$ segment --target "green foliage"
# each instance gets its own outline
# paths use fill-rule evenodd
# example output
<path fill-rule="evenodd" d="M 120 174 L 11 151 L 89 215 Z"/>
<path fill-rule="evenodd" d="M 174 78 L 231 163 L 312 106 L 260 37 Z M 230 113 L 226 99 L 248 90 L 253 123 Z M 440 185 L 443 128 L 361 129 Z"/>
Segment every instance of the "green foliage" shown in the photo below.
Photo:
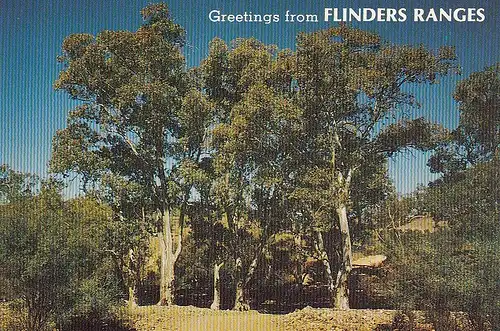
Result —
<path fill-rule="evenodd" d="M 436 320 L 444 320 L 443 316 L 450 311 L 464 311 L 469 313 L 478 330 L 487 327 L 486 321 L 492 325 L 494 329 L 500 327 L 500 301 L 497 295 L 500 289 L 500 258 L 495 249 L 500 243 L 500 225 L 498 216 L 499 190 L 498 160 L 494 160 L 487 163 L 478 165 L 466 171 L 462 180 L 428 188 L 418 194 L 416 204 L 430 212 L 436 220 L 448 221 L 449 230 L 443 230 L 430 234 L 407 233 L 388 240 L 394 271 L 394 299 L 397 304 L 408 308 L 428 310 L 437 314 L 444 314 Z"/>
<path fill-rule="evenodd" d="M 454 178 L 471 165 L 490 160 L 499 152 L 500 136 L 500 65 L 498 63 L 479 72 L 473 73 L 467 78 L 457 84 L 454 96 L 459 105 L 460 119 L 458 127 L 450 134 L 448 138 L 436 151 L 428 163 L 432 171 L 445 174 L 444 180 L 450 180 Z"/>
<path fill-rule="evenodd" d="M 90 287 L 84 285 L 95 275 L 109 273 L 109 266 L 103 254 L 104 227 L 110 215 L 109 210 L 101 206 L 91 199 L 83 198 L 65 202 L 57 192 L 49 188 L 43 188 L 39 195 L 28 197 L 0 206 L 0 262 L 2 266 L 0 277 L 7 286 L 2 288 L 2 296 L 10 300 L 19 300 L 17 307 L 26 318 L 18 327 L 30 330 L 44 330 L 51 322 L 60 325 L 77 315 L 84 315 L 90 311 L 80 309 L 81 297 Z M 97 292 L 105 293 L 112 296 L 117 291 L 102 282 L 95 282 L 92 287 Z M 110 306 L 102 306 L 103 302 L 117 303 L 116 297 L 112 300 L 102 300 L 95 296 L 93 306 L 103 314 Z"/>
<path fill-rule="evenodd" d="M 386 162 L 393 154 L 408 149 L 430 150 L 439 142 L 444 130 L 440 126 L 421 119 L 412 119 L 403 109 L 419 105 L 415 97 L 403 87 L 408 84 L 434 84 L 442 77 L 456 69 L 456 57 L 451 49 L 443 48 L 438 51 L 431 51 L 422 46 L 395 45 L 382 41 L 378 35 L 346 26 L 340 26 L 308 34 L 302 33 L 297 39 L 296 65 L 292 68 L 293 86 L 292 92 L 294 102 L 301 110 L 302 133 L 300 142 L 296 147 L 301 162 L 297 168 L 291 196 L 304 226 L 313 228 L 317 231 L 334 231 L 338 234 L 326 253 L 334 275 L 338 270 L 343 279 L 336 298 L 345 308 L 347 299 L 347 276 L 351 269 L 352 258 L 351 247 L 353 238 L 360 242 L 367 233 L 366 209 L 371 205 L 379 203 L 392 191 L 386 175 Z M 331 288 L 341 283 L 330 277 Z"/>
<path fill-rule="evenodd" d="M 35 193 L 36 188 L 39 183 L 38 178 L 34 175 L 23 173 L 18 172 L 12 169 L 8 165 L 0 165 L 0 204 L 8 203 L 11 202 L 28 197 Z"/>
<path fill-rule="evenodd" d="M 83 177 L 85 186 L 90 183 L 108 184 L 102 180 L 107 176 L 122 177 L 121 181 L 143 186 L 141 195 L 146 202 L 145 207 L 154 210 L 165 203 L 175 205 L 179 189 L 175 190 L 176 186 L 183 185 L 183 179 L 177 181 L 174 169 L 176 164 L 186 158 L 196 162 L 204 137 L 207 120 L 211 107 L 202 94 L 191 87 L 185 66 L 185 61 L 180 49 L 184 43 L 184 30 L 171 20 L 166 4 L 155 4 L 143 9 L 142 14 L 146 22 L 136 32 L 122 31 L 103 31 L 96 35 L 77 34 L 67 37 L 63 43 L 62 54 L 58 59 L 65 65 L 54 85 L 56 89 L 65 91 L 73 98 L 82 102 L 69 114 L 67 128 L 58 131 L 53 141 L 53 154 L 50 164 L 51 171 L 65 175 L 75 173 Z"/>
<path fill-rule="evenodd" d="M 197 277 L 207 279 L 214 263 L 232 258 L 224 267 L 234 272 L 235 283 L 249 282 L 256 262 L 273 259 L 297 263 L 295 254 L 301 254 L 302 244 L 276 236 L 280 231 L 307 236 L 304 240 L 315 241 L 317 233 L 344 229 L 342 235 L 334 234 L 328 248 L 331 262 L 350 270 L 351 239 L 359 241 L 375 226 L 372 216 L 376 214 L 386 228 L 394 228 L 406 219 L 411 207 L 393 200 L 381 203 L 394 191 L 387 176 L 387 159 L 398 152 L 410 148 L 428 151 L 450 136 L 441 126 L 422 119 L 412 119 L 403 110 L 419 103 L 405 88 L 406 84 L 433 84 L 457 68 L 454 50 L 447 47 L 434 52 L 422 46 L 395 45 L 383 41 L 378 35 L 342 25 L 338 27 L 297 36 L 297 51 L 281 50 L 254 39 L 237 39 L 229 45 L 217 38 L 210 43 L 208 56 L 199 67 L 188 72 L 181 50 L 185 42 L 185 31 L 173 21 L 165 3 L 145 7 L 141 13 L 145 23 L 136 31 L 103 31 L 96 35 L 72 34 L 63 43 L 60 61 L 64 66 L 54 86 L 82 103 L 69 114 L 67 127 L 56 133 L 50 170 L 65 175 L 76 173 L 84 178 L 84 189 L 107 202 L 112 209 L 112 220 L 102 229 L 109 237 L 102 242 L 75 241 L 76 247 L 84 247 L 80 261 L 94 261 L 98 256 L 96 246 L 104 245 L 106 261 L 113 269 L 119 280 L 108 287 L 130 285 L 140 280 L 146 258 L 148 236 L 153 232 L 171 234 L 169 215 L 179 212 L 179 226 L 183 229 L 185 217 L 191 227 L 182 257 L 187 259 L 177 266 L 180 284 Z M 455 236 L 450 242 L 440 233 L 424 238 L 412 235 L 396 238 L 397 245 L 388 244 L 404 277 L 410 270 L 418 276 L 413 281 L 418 291 L 405 297 L 411 304 L 446 309 L 464 306 L 472 298 L 461 286 L 462 278 L 448 278 L 450 269 L 467 276 L 476 292 L 482 280 L 467 268 L 479 266 L 477 253 L 470 257 L 462 251 L 463 245 L 473 245 L 476 252 L 492 253 L 487 243 L 495 243 L 498 209 L 498 189 L 487 185 L 486 177 L 498 175 L 495 167 L 484 165 L 465 175 L 470 179 L 456 185 L 431 188 L 411 202 L 411 206 L 448 222 Z M 491 117 L 496 106 L 498 67 L 491 67 L 459 84 L 455 97 L 462 113 L 460 129 L 450 134 L 463 138 L 470 134 L 472 140 L 490 155 L 496 147 L 497 127 L 487 128 L 472 115 L 476 110 Z M 89 314 L 106 309 L 106 305 L 94 304 L 89 298 L 100 297 L 104 303 L 114 301 L 105 291 L 81 296 L 79 309 Z M 81 284 L 82 293 L 92 293 L 89 279 Z M 453 255 L 439 254 L 438 245 L 449 248 Z M 441 154 L 449 165 L 456 158 L 453 154 Z M 407 258 L 421 269 L 404 268 Z M 275 274 L 284 279 L 289 270 L 276 270 Z M 92 282 L 109 282 L 101 275 Z M 434 158 L 437 168 L 444 172 L 441 162 Z M 453 299 L 444 303 L 438 300 L 449 295 Z M 431 298 L 429 293 L 440 290 L 439 294 Z M 347 217 L 337 211 L 348 209 Z M 427 260 L 432 261 L 431 267 L 422 265 Z M 164 242 L 172 246 L 171 237 Z"/>
<path fill-rule="evenodd" d="M 490 157 L 499 149 L 500 139 L 500 62 L 487 68 L 480 72 L 473 73 L 466 79 L 457 84 L 454 97 L 459 103 L 460 117 L 460 127 L 463 131 L 460 138 L 468 140 L 475 143 L 475 154 L 470 157 L 474 157 L 480 160 Z"/>
<path fill-rule="evenodd" d="M 397 124 L 391 124 L 381 133 L 377 139 L 377 143 L 384 147 L 389 155 L 401 149 L 402 146 L 419 149 L 423 151 L 427 151 L 431 150 L 446 138 L 447 131 L 440 125 L 431 123 L 422 118 L 420 118 L 410 121 L 403 121 Z"/>
<path fill-rule="evenodd" d="M 112 324 L 120 323 L 117 318 L 116 313 L 121 292 L 116 281 L 111 274 L 107 276 L 98 271 L 89 277 L 81 280 L 73 298 L 71 310 L 69 306 L 65 307 L 68 311 L 56 317 L 60 330 L 85 330 L 103 328 Z"/>
<path fill-rule="evenodd" d="M 116 269 L 127 275 L 122 277 L 122 286 L 138 283 L 146 253 L 147 237 L 151 232 L 172 234 L 172 225 L 167 215 L 176 210 L 180 210 L 179 227 L 183 228 L 185 210 L 194 185 L 204 180 L 200 167 L 202 153 L 206 150 L 207 128 L 212 115 L 212 105 L 196 86 L 196 73 L 187 71 L 182 49 L 185 42 L 185 30 L 173 21 L 166 4 L 152 4 L 140 11 L 145 23 L 135 31 L 103 31 L 94 36 L 86 34 L 69 35 L 63 43 L 59 60 L 64 66 L 53 86 L 81 103 L 69 114 L 66 128 L 58 131 L 53 140 L 53 152 L 50 164 L 51 171 L 64 176 L 78 174 L 83 180 L 83 189 L 109 204 L 113 211 L 114 229 L 110 229 L 111 235 L 117 237 L 108 241 L 108 250 L 114 257 Z M 170 237 L 161 256 L 166 258 L 166 252 L 173 250 Z M 164 276 L 161 283 L 165 285 L 169 276 Z M 168 267 L 172 273 L 174 260 Z M 161 268 L 168 268 L 164 262 Z"/>
<path fill-rule="evenodd" d="M 496 158 L 488 162 L 476 165 L 476 166 L 463 172 L 463 179 L 446 184 L 440 185 L 436 185 L 428 189 L 425 194 L 420 195 L 420 199 L 419 204 L 434 216 L 437 220 L 447 221 L 456 235 L 464 236 L 468 236 L 474 239 L 488 238 L 497 236 L 500 230 L 498 217 L 499 213 L 500 193 L 500 161 Z"/>
<path fill-rule="evenodd" d="M 430 150 L 441 140 L 444 131 L 440 126 L 421 119 L 411 119 L 402 111 L 403 107 L 417 105 L 415 98 L 406 92 L 402 85 L 410 83 L 436 83 L 438 79 L 456 68 L 456 59 L 452 49 L 446 48 L 433 52 L 423 47 L 398 46 L 382 42 L 378 35 L 344 26 L 307 34 L 303 33 L 297 37 L 297 51 L 279 51 L 254 39 L 236 39 L 230 47 L 221 39 L 214 39 L 210 44 L 208 57 L 201 64 L 201 75 L 207 95 L 215 109 L 215 122 L 213 134 L 215 181 L 213 191 L 220 210 L 227 215 L 230 230 L 233 224 L 255 222 L 265 235 L 296 226 L 321 231 L 339 230 L 337 208 L 347 207 L 351 223 L 356 222 L 355 230 L 357 241 L 369 226 L 364 218 L 366 207 L 381 201 L 392 190 L 387 177 L 387 158 L 398 151 L 408 148 Z"/>
<path fill-rule="evenodd" d="M 211 42 L 209 55 L 201 65 L 202 74 L 208 96 L 214 105 L 216 117 L 212 136 L 214 174 L 215 178 L 211 189 L 216 207 L 225 218 L 232 243 L 228 247 L 234 259 L 243 258 L 247 267 L 253 258 L 261 253 L 252 253 L 252 248 L 261 248 L 271 235 L 280 229 L 290 213 L 290 209 L 286 209 L 286 192 L 290 190 L 288 174 L 293 171 L 293 165 L 299 162 L 290 155 L 299 139 L 300 123 L 300 109 L 275 89 L 275 85 L 282 85 L 274 73 L 286 59 L 281 56 L 276 57 L 276 47 L 266 45 L 254 39 L 239 39 L 234 41 L 232 47 L 228 47 L 223 41 L 216 39 Z M 245 254 L 245 246 L 250 250 Z"/>
<path fill-rule="evenodd" d="M 296 66 L 292 75 L 296 81 L 296 100 L 302 111 L 304 128 L 303 142 L 299 147 L 304 149 L 303 190 L 312 185 L 300 197 L 311 196 L 322 190 L 330 198 L 318 198 L 349 204 L 349 200 L 344 191 L 350 188 L 347 178 L 370 174 L 368 170 L 374 171 L 384 164 L 386 157 L 407 148 L 429 150 L 438 142 L 442 130 L 439 126 L 420 119 L 409 119 L 402 110 L 403 106 L 416 106 L 416 98 L 402 89 L 405 83 L 436 83 L 437 78 L 456 68 L 454 52 L 445 48 L 436 53 L 421 47 L 400 46 L 383 43 L 378 35 L 344 26 L 307 34 L 300 34 L 297 41 Z M 325 204 L 322 200 L 316 207 L 307 209 L 316 210 Z M 368 169 L 361 169 L 366 165 Z"/>
<path fill-rule="evenodd" d="M 406 235 L 402 237 L 404 248 L 398 246 L 391 252 L 399 252 L 392 260 L 394 270 L 393 289 L 392 298 L 398 307 L 409 309 L 416 309 L 425 310 L 440 316 L 433 319 L 444 321 L 444 316 L 451 311 L 463 311 L 468 312 L 479 330 L 485 320 L 497 326 L 498 307 L 500 303 L 496 294 L 499 290 L 498 286 L 500 261 L 492 248 L 500 245 L 500 240 L 470 242 L 440 232 L 434 234 L 422 235 Z"/>
<path fill-rule="evenodd" d="M 368 208 L 382 202 L 393 190 L 387 176 L 387 159 L 395 153 L 410 148 L 429 150 L 440 141 L 445 131 L 442 127 L 422 119 L 412 119 L 402 110 L 406 107 L 418 106 L 417 100 L 402 87 L 406 84 L 435 84 L 438 78 L 456 69 L 456 58 L 452 49 L 444 48 L 436 52 L 424 48 L 389 44 L 383 41 L 378 35 L 344 26 L 306 34 L 300 34 L 297 39 L 296 64 L 291 67 L 291 93 L 294 102 L 301 110 L 302 133 L 300 142 L 296 146 L 295 158 L 301 161 L 296 169 L 294 189 L 290 197 L 301 214 L 301 220 L 307 226 L 312 226 L 322 231 L 337 231 L 340 226 L 336 208 L 343 206 L 347 207 L 352 238 L 360 243 L 374 225 L 370 224 Z M 339 251 L 344 248 L 335 243 Z"/>

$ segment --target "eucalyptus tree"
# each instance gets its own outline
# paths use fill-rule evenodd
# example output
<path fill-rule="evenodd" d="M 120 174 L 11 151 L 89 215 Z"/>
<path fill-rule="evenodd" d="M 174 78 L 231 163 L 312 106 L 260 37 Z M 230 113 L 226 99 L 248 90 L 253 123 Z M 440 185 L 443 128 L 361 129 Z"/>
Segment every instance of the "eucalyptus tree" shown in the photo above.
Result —
<path fill-rule="evenodd" d="M 382 41 L 378 35 L 344 26 L 340 26 L 308 34 L 302 33 L 297 37 L 296 65 L 292 74 L 296 92 L 292 98 L 302 112 L 304 134 L 301 146 L 304 156 L 296 190 L 292 195 L 299 205 L 304 218 L 330 228 L 336 228 L 340 235 L 338 260 L 329 253 L 336 249 L 323 249 L 323 260 L 327 270 L 333 306 L 340 309 L 348 309 L 348 277 L 352 267 L 351 234 L 348 215 L 353 205 L 351 190 L 356 177 L 361 176 L 368 165 L 384 164 L 384 159 L 405 148 L 431 149 L 442 138 L 443 132 L 439 125 L 432 124 L 421 118 L 412 120 L 405 111 L 405 107 L 417 105 L 415 98 L 404 86 L 411 84 L 432 84 L 456 66 L 454 51 L 449 48 L 441 48 L 437 53 L 420 46 L 393 45 Z M 335 277 L 334 262 L 338 263 Z M 319 232 L 318 243 L 323 241 Z"/>
<path fill-rule="evenodd" d="M 288 221 L 290 209 L 287 205 L 287 195 L 291 190 L 289 173 L 298 161 L 288 153 L 299 139 L 300 125 L 300 110 L 287 99 L 284 92 L 291 87 L 286 81 L 291 75 L 285 70 L 291 57 L 289 51 L 277 52 L 275 46 L 268 46 L 254 39 L 237 39 L 230 48 L 221 39 L 216 39 L 211 42 L 209 55 L 201 65 L 207 95 L 215 107 L 215 122 L 213 127 L 212 138 L 214 171 L 217 178 L 211 186 L 217 205 L 223 216 L 223 221 L 230 234 L 228 247 L 235 266 L 236 295 L 234 309 L 245 310 L 249 308 L 248 299 L 248 287 L 252 280 L 262 255 L 273 236 Z"/>
<path fill-rule="evenodd" d="M 88 34 L 74 34 L 64 39 L 60 61 L 64 67 L 54 85 L 56 89 L 66 91 L 71 98 L 81 102 L 69 113 L 67 127 L 57 132 L 53 142 L 53 154 L 50 166 L 53 172 L 66 174 L 77 173 L 83 178 L 84 188 L 94 187 L 100 190 L 106 185 L 105 177 L 117 179 L 124 185 L 132 184 L 140 187 L 142 206 L 137 211 L 143 211 L 156 228 L 161 250 L 160 304 L 169 305 L 173 303 L 174 266 L 181 252 L 185 210 L 191 191 L 191 182 L 183 176 L 183 169 L 195 168 L 201 156 L 202 142 L 205 131 L 203 127 L 209 114 L 209 104 L 191 82 L 182 52 L 185 41 L 185 30 L 173 21 L 165 3 L 145 7 L 141 13 L 146 22 L 136 31 L 102 31 L 95 36 Z M 114 205 L 121 217 L 129 217 L 119 205 Z M 174 222 L 174 213 L 178 216 Z"/>
<path fill-rule="evenodd" d="M 469 167 L 492 159 L 500 155 L 500 62 L 473 74 L 458 83 L 455 90 L 454 97 L 458 104 L 459 114 L 459 125 L 450 134 L 447 141 L 440 145 L 428 162 L 432 172 L 443 173 L 445 180 L 452 179 Z"/>

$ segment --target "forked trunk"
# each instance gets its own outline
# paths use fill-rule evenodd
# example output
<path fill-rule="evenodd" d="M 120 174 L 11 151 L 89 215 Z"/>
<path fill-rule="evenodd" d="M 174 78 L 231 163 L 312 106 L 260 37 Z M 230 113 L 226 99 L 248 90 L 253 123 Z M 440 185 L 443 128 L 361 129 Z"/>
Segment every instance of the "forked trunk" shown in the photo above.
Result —
<path fill-rule="evenodd" d="M 246 292 L 245 285 L 245 276 L 243 271 L 242 260 L 238 257 L 235 262 L 236 268 L 236 274 L 237 278 L 236 291 L 235 301 L 233 306 L 233 310 L 242 311 L 246 311 L 250 309 Z"/>
<path fill-rule="evenodd" d="M 236 259 L 236 273 L 238 278 L 236 288 L 236 295 L 233 310 L 242 311 L 246 311 L 250 310 L 250 307 L 248 297 L 248 291 L 247 287 L 255 272 L 258 264 L 258 260 L 263 247 L 259 247 L 257 252 L 248 269 L 245 273 L 243 270 L 241 257 Z"/>
<path fill-rule="evenodd" d="M 210 307 L 213 310 L 219 310 L 220 308 L 220 301 L 221 303 L 220 296 L 220 269 L 223 265 L 224 263 L 223 262 L 219 264 L 215 263 L 214 266 L 214 294 L 213 301 Z"/>
<path fill-rule="evenodd" d="M 233 309 L 233 310 L 240 311 L 246 311 L 250 310 L 250 307 L 246 293 L 245 284 L 244 286 L 244 281 L 241 280 L 237 282 L 236 291 L 235 303 Z"/>
<path fill-rule="evenodd" d="M 328 291 L 329 289 L 330 301 L 333 307 L 335 306 L 336 298 L 336 279 L 333 274 L 330 259 L 325 248 L 324 243 L 323 236 L 321 232 L 317 230 L 316 249 L 322 262 L 326 272 Z"/>
<path fill-rule="evenodd" d="M 345 204 L 341 204 L 336 210 L 338 216 L 341 235 L 341 261 L 337 276 L 335 290 L 335 297 L 334 308 L 337 309 L 344 310 L 349 309 L 349 296 L 348 281 L 352 266 L 352 260 L 351 241 L 347 213 L 347 209 Z"/>

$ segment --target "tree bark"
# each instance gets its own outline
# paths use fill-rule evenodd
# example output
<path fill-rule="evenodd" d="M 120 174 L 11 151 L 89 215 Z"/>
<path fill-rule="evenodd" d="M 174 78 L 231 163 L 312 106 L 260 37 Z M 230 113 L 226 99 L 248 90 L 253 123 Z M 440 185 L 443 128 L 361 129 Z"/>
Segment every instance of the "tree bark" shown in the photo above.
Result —
<path fill-rule="evenodd" d="M 233 310 L 240 311 L 246 311 L 250 310 L 250 307 L 247 296 L 246 291 L 243 280 L 239 280 L 237 283 L 236 290 L 235 304 L 234 305 Z"/>
<path fill-rule="evenodd" d="M 325 248 L 322 234 L 320 231 L 316 231 L 317 235 L 316 244 L 316 249 L 319 255 L 319 257 L 325 268 L 327 279 L 327 284 L 330 296 L 330 301 L 333 307 L 335 306 L 336 298 L 336 279 L 333 274 L 330 259 Z"/>
<path fill-rule="evenodd" d="M 131 308 L 137 307 L 136 291 L 136 287 L 135 285 L 133 286 L 129 286 L 128 289 L 128 307 Z"/>
<path fill-rule="evenodd" d="M 133 249 L 129 249 L 129 266 L 128 271 L 129 275 L 128 296 L 128 304 L 129 308 L 137 307 L 137 300 L 136 293 L 137 285 L 139 281 L 139 271 L 136 265 L 137 262 L 134 256 Z"/>
<path fill-rule="evenodd" d="M 334 303 L 333 305 L 334 309 L 346 310 L 349 309 L 349 296 L 348 281 L 352 266 L 352 261 L 351 240 L 347 215 L 347 203 L 349 200 L 349 192 L 352 176 L 355 168 L 349 168 L 346 176 L 340 171 L 336 170 L 336 148 L 342 148 L 338 132 L 334 130 L 332 138 L 331 163 L 332 177 L 336 182 L 332 181 L 332 191 L 336 196 L 338 200 L 338 204 L 336 211 L 339 223 L 341 238 L 341 253 L 340 264 L 335 284 Z"/>
<path fill-rule="evenodd" d="M 220 308 L 220 301 L 221 303 L 220 294 L 220 268 L 223 266 L 224 262 L 223 262 L 219 264 L 215 263 L 214 266 L 214 292 L 213 301 L 210 307 L 213 310 L 219 310 Z"/>
<path fill-rule="evenodd" d="M 167 209 L 162 215 L 163 219 L 163 230 L 159 237 L 161 255 L 160 288 L 160 298 L 158 305 L 168 306 L 174 304 L 174 275 L 175 265 L 182 248 L 182 236 L 181 231 L 179 231 L 177 247 L 175 253 L 173 250 L 173 240 L 171 226 L 171 215 L 170 210 Z"/>
<path fill-rule="evenodd" d="M 236 289 L 236 295 L 233 310 L 242 311 L 246 311 L 250 310 L 250 307 L 248 299 L 248 291 L 247 286 L 252 278 L 256 270 L 258 264 L 259 254 L 262 249 L 259 246 L 259 251 L 254 258 L 251 263 L 246 273 L 243 273 L 242 263 L 241 258 L 236 258 L 236 266 L 238 278 Z"/>
<path fill-rule="evenodd" d="M 342 257 L 336 280 L 335 293 L 335 298 L 334 309 L 346 310 L 349 309 L 349 292 L 348 283 L 349 277 L 352 267 L 352 259 L 351 240 L 347 215 L 347 208 L 345 204 L 340 204 L 336 211 L 339 219 L 340 230 L 341 234 L 341 245 Z"/>
<path fill-rule="evenodd" d="M 237 277 L 236 292 L 235 301 L 233 306 L 233 310 L 242 311 L 248 311 L 250 308 L 247 297 L 246 293 L 245 282 L 243 271 L 242 261 L 240 257 L 238 257 L 235 262 L 236 266 L 236 273 Z"/>

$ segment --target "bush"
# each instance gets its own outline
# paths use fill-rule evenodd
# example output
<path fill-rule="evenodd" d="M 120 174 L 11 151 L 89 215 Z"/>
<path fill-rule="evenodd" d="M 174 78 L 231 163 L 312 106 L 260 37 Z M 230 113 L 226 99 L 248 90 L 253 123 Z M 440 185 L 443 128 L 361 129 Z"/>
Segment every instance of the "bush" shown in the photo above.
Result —
<path fill-rule="evenodd" d="M 496 160 L 468 170 L 461 181 L 445 183 L 422 191 L 416 197 L 421 210 L 432 213 L 435 220 L 448 222 L 450 228 L 431 233 L 407 233 L 387 232 L 384 238 L 385 246 L 391 259 L 393 271 L 389 284 L 390 292 L 394 306 L 410 309 L 421 309 L 429 312 L 429 317 L 434 321 L 437 330 L 448 330 L 458 328 L 449 314 L 450 311 L 467 313 L 475 330 L 500 329 L 500 256 L 497 251 L 500 246 L 500 225 L 498 213 L 500 180 L 500 169 Z"/>
<path fill-rule="evenodd" d="M 105 313 L 116 301 L 118 291 L 110 278 L 103 282 L 106 278 L 99 275 L 112 275 L 101 250 L 102 234 L 100 230 L 108 217 L 107 210 L 91 199 L 83 199 L 64 201 L 56 191 L 51 189 L 44 189 L 38 196 L 27 197 L 0 206 L 0 276 L 3 284 L 8 284 L 1 295 L 12 302 L 12 311 L 17 315 L 16 330 L 40 331 L 59 327 L 75 318 L 97 319 L 106 317 Z"/>
<path fill-rule="evenodd" d="M 493 325 L 497 325 L 500 312 L 499 281 L 500 260 L 497 253 L 491 248 L 500 246 L 500 241 L 491 241 L 469 242 L 445 233 L 436 233 L 432 234 L 407 234 L 402 236 L 403 248 L 394 245 L 391 262 L 392 270 L 388 280 L 389 296 L 394 306 L 398 308 L 424 310 L 430 312 L 429 317 L 435 324 L 437 330 L 450 330 L 451 324 L 448 313 L 452 311 L 462 311 L 468 313 L 477 330 L 484 328 L 484 321 L 489 320 Z"/>
<path fill-rule="evenodd" d="M 392 323 L 389 325 L 386 324 L 377 326 L 376 331 L 433 331 L 434 329 L 431 325 L 427 323 L 423 323 L 421 317 L 419 322 L 417 316 L 414 311 L 398 311 L 394 317 Z"/>

